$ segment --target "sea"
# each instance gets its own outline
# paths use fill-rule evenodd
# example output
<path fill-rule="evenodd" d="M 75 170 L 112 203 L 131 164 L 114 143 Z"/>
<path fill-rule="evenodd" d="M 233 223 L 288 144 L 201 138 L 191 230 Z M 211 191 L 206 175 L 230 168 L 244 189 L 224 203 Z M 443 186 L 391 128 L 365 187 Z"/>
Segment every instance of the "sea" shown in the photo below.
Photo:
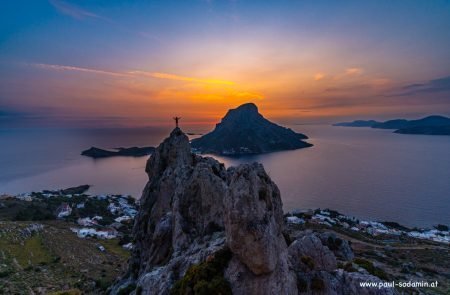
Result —
<path fill-rule="evenodd" d="M 308 141 L 315 145 L 310 148 L 237 158 L 213 156 L 228 167 L 247 162 L 260 162 L 280 189 L 285 212 L 304 209 L 329 208 L 364 220 L 393 221 L 411 227 L 430 227 L 437 224 L 450 224 L 450 136 L 436 136 L 396 134 L 389 130 L 365 128 L 337 127 L 326 125 L 295 125 L 289 127 L 310 137 Z M 58 189 L 87 184 L 92 185 L 89 194 L 128 194 L 139 199 L 148 178 L 144 170 L 148 157 L 115 157 L 103 159 L 93 159 L 80 155 L 81 151 L 93 146 L 105 148 L 140 146 L 157 146 L 170 132 L 169 128 L 150 127 L 146 128 L 102 129 L 70 129 L 48 128 L 0 129 L 0 194 L 17 194 L 48 189 Z M 197 128 L 195 132 L 208 132 Z"/>

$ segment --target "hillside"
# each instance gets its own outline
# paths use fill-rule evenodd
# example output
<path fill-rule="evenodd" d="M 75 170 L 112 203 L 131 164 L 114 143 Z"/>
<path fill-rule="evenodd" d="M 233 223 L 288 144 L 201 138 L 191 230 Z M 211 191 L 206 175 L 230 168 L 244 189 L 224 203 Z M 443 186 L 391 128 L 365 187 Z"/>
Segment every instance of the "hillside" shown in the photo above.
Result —
<path fill-rule="evenodd" d="M 252 103 L 248 103 L 240 106 L 238 108 L 229 110 L 223 119 L 218 123 L 213 131 L 199 138 L 192 140 L 191 144 L 194 149 L 202 153 L 209 153 L 223 155 L 235 155 L 256 154 L 311 147 L 311 144 L 302 140 L 309 138 L 305 135 L 292 130 L 278 125 L 267 120 L 259 113 L 256 105 Z"/>

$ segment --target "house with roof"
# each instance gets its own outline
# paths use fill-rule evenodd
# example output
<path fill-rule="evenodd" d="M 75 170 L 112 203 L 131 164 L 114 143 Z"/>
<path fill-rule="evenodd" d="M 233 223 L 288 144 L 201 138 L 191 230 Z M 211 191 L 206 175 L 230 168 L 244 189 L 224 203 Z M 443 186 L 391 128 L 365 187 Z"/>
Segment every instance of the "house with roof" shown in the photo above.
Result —
<path fill-rule="evenodd" d="M 59 218 L 61 218 L 69 216 L 72 212 L 72 210 L 71 206 L 67 203 L 62 203 L 56 210 L 56 216 Z"/>

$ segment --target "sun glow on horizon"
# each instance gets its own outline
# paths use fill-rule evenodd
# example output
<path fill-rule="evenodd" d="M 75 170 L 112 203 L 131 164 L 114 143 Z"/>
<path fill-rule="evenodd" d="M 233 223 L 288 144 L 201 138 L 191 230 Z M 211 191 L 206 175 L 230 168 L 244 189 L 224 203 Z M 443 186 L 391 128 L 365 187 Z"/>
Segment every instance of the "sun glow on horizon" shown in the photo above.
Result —
<path fill-rule="evenodd" d="M 0 118 L 13 125 L 22 120 L 33 126 L 38 123 L 63 125 L 92 124 L 130 125 L 159 124 L 176 113 L 193 122 L 215 122 L 229 109 L 247 102 L 255 102 L 268 118 L 289 122 L 331 121 L 338 117 L 385 117 L 394 114 L 431 114 L 449 110 L 450 76 L 450 37 L 443 28 L 449 28 L 448 5 L 424 2 L 351 1 L 345 4 L 333 1 L 324 3 L 288 1 L 247 2 L 243 1 L 180 1 L 170 4 L 141 1 L 132 5 L 125 5 L 119 1 L 88 1 L 76 4 L 72 0 L 51 2 L 32 1 L 25 7 L 13 1 L 5 6 L 3 18 L 8 25 L 0 34 L 2 38 L 0 62 Z"/>

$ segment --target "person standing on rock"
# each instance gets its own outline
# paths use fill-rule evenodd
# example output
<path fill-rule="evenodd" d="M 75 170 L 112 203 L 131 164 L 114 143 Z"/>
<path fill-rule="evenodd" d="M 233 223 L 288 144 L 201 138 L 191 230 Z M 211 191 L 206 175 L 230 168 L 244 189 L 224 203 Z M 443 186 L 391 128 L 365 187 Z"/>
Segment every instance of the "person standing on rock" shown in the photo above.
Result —
<path fill-rule="evenodd" d="M 179 124 L 178 124 L 180 119 L 182 118 L 180 117 L 173 117 L 173 119 L 174 119 L 176 124 L 176 128 L 180 127 L 179 126 Z"/>

